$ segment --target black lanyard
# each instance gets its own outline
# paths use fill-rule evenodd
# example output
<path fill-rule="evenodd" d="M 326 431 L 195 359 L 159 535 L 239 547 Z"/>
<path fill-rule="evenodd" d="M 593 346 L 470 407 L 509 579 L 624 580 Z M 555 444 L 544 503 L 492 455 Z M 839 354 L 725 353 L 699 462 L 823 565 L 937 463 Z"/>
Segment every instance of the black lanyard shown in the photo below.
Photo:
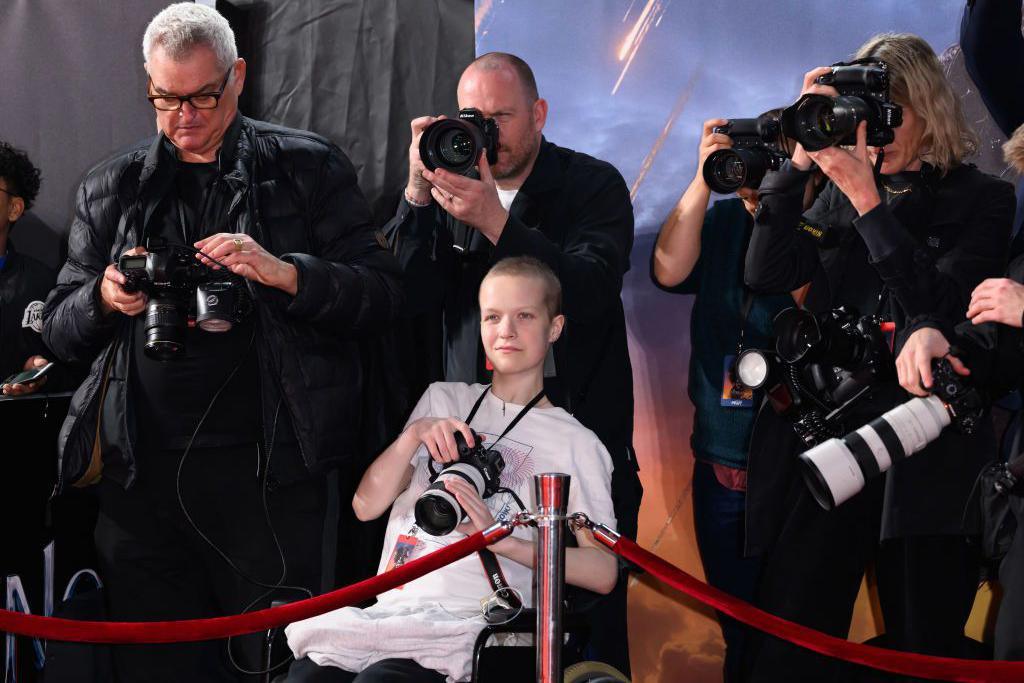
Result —
<path fill-rule="evenodd" d="M 543 389 L 525 405 L 499 436 L 496 441 L 487 447 L 494 448 L 514 427 L 544 396 L 544 391 Z M 466 424 L 470 424 L 486 396 L 493 388 L 489 385 L 476 401 L 469 414 L 465 420 Z"/>
<path fill-rule="evenodd" d="M 746 324 L 753 304 L 754 294 L 752 290 L 744 287 L 744 296 L 740 314 L 740 320 L 739 337 L 737 345 L 737 357 L 742 353 Z"/>

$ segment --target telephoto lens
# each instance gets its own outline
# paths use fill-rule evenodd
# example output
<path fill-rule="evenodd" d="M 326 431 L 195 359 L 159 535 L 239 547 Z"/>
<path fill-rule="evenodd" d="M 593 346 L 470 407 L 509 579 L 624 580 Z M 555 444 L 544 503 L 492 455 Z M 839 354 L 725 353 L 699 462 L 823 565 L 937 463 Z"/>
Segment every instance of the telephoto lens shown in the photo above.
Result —
<path fill-rule="evenodd" d="M 975 430 L 984 411 L 982 397 L 976 390 L 963 384 L 945 358 L 933 362 L 933 395 L 923 398 L 915 398 L 893 408 L 874 420 L 842 438 L 833 438 L 810 449 L 800 455 L 805 481 L 817 502 L 828 511 L 848 500 L 862 490 L 868 480 L 885 472 L 896 463 L 917 453 L 938 438 L 943 429 L 953 422 L 962 433 L 969 434 Z"/>
<path fill-rule="evenodd" d="M 460 460 L 446 465 L 417 500 L 414 510 L 417 525 L 427 533 L 436 536 L 443 536 L 451 533 L 464 518 L 465 513 L 455 496 L 447 490 L 445 482 L 459 477 L 474 487 L 481 498 L 487 498 L 498 489 L 500 473 L 504 470 L 504 461 L 498 450 L 482 448 L 480 438 L 474 433 L 475 446 L 468 446 L 461 432 L 455 432 L 454 436 Z"/>

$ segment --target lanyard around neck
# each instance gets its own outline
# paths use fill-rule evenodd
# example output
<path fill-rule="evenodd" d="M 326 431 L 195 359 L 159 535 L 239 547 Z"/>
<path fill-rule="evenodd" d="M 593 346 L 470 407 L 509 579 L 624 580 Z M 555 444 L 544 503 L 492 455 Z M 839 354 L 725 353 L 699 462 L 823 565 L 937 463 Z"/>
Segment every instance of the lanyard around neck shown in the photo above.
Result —
<path fill-rule="evenodd" d="M 543 389 L 525 405 L 513 419 L 499 436 L 496 441 L 487 447 L 494 448 L 514 427 L 544 396 L 544 391 Z M 467 425 L 471 423 L 487 394 L 491 391 L 492 387 L 489 385 L 480 396 L 475 403 L 465 421 Z"/>

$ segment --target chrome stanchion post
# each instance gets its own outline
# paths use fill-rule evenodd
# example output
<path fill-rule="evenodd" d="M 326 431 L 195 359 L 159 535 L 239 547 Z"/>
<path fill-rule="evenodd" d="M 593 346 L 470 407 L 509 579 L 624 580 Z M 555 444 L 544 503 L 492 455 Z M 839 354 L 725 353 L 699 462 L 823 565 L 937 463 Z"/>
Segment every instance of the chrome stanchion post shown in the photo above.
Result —
<path fill-rule="evenodd" d="M 536 499 L 538 507 L 535 517 L 539 537 L 535 552 L 535 565 L 537 576 L 535 601 L 537 618 L 536 631 L 536 660 L 537 682 L 542 683 L 560 683 L 563 677 L 561 663 L 563 640 L 562 614 L 565 570 L 565 547 L 566 513 L 571 476 L 560 473 L 545 473 L 534 476 Z"/>

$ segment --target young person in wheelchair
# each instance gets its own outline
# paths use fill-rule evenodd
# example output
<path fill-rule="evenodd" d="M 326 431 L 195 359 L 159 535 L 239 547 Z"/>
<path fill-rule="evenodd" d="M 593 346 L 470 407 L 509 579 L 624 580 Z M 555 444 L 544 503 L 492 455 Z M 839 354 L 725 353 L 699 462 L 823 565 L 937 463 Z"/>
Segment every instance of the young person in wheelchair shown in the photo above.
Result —
<path fill-rule="evenodd" d="M 564 328 L 559 280 L 547 266 L 529 256 L 500 260 L 480 285 L 481 337 L 494 374 L 490 385 L 438 382 L 425 391 L 400 436 L 371 464 L 356 492 L 352 505 L 360 520 L 374 519 L 391 509 L 379 571 L 386 571 L 446 546 L 495 522 L 534 508 L 532 475 L 555 470 L 572 476 L 568 508 L 614 527 L 615 522 L 610 493 L 611 459 L 598 438 L 563 409 L 553 406 L 543 393 L 545 359 Z M 511 619 L 521 607 L 531 607 L 535 531 L 519 526 L 513 533 L 478 556 L 470 556 L 379 596 L 377 604 L 365 609 L 347 607 L 291 625 L 285 631 L 296 659 L 285 682 L 464 681 L 470 676 L 474 640 L 486 624 Z M 577 547 L 566 548 L 566 582 L 605 595 L 616 585 L 617 560 L 584 529 L 575 533 Z M 499 568 L 500 582 L 490 579 Z"/>

